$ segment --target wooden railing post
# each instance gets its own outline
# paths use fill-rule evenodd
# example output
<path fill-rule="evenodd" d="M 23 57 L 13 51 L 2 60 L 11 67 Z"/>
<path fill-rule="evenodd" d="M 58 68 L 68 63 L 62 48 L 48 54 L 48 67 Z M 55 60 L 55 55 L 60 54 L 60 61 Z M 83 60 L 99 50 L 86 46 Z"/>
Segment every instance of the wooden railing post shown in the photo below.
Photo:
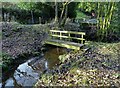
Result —
<path fill-rule="evenodd" d="M 62 34 L 60 31 L 60 33 L 60 41 L 62 38 L 61 39 Z"/>
<path fill-rule="evenodd" d="M 71 41 L 70 37 L 70 33 L 68 33 L 69 41 Z"/>
<path fill-rule="evenodd" d="M 81 38 L 83 39 L 83 35 L 82 33 Z M 82 41 L 81 39 L 81 44 L 83 44 L 83 40 Z"/>
<path fill-rule="evenodd" d="M 51 31 L 51 38 L 53 39 L 52 33 L 53 34 Z"/>

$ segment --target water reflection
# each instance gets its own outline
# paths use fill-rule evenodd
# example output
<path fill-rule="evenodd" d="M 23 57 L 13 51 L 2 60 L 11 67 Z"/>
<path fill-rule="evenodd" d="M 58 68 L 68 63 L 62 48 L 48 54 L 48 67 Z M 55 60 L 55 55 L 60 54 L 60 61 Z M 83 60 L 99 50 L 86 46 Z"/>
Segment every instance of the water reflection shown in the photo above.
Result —
<path fill-rule="evenodd" d="M 47 71 L 48 67 L 48 62 L 46 60 L 45 64 L 45 68 Z"/>
<path fill-rule="evenodd" d="M 20 87 L 21 86 L 31 86 L 38 80 L 40 75 L 40 71 L 36 70 L 35 71 L 32 67 L 33 64 L 30 65 L 29 63 L 33 61 L 34 61 L 34 58 L 31 59 L 24 63 L 18 66 L 18 67 L 15 71 L 12 77 L 11 77 L 4 83 L 3 87 L 12 86 Z M 36 60 L 36 61 L 40 61 L 38 60 Z"/>
<path fill-rule="evenodd" d="M 49 51 L 45 52 L 43 56 L 35 57 L 34 57 L 30 59 L 24 63 L 18 66 L 16 70 L 15 68 L 14 74 L 1 85 L 4 87 L 11 86 L 15 86 L 13 87 L 18 88 L 24 86 L 33 86 L 34 82 L 35 84 L 39 78 L 41 73 L 46 70 L 51 69 L 56 66 L 56 64 L 60 63 L 59 62 L 59 58 L 58 60 L 59 55 L 65 54 L 66 53 L 66 49 L 60 48 L 55 48 L 51 49 Z"/>
<path fill-rule="evenodd" d="M 64 48 L 54 48 L 45 53 L 45 57 L 48 63 L 49 70 L 50 69 L 51 69 L 56 66 L 57 63 L 58 65 L 59 61 L 58 57 L 63 54 L 67 53 L 67 50 Z"/>

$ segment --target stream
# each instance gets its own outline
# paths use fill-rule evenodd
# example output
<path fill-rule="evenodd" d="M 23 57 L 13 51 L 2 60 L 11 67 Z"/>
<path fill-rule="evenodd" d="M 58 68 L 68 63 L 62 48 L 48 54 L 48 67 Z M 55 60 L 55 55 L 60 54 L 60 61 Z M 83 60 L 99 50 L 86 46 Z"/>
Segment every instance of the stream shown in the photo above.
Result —
<path fill-rule="evenodd" d="M 41 54 L 40 56 L 28 58 L 28 60 L 24 62 L 21 64 L 20 64 L 13 69 L 13 70 L 6 74 L 7 78 L 6 80 L 1 83 L 0 84 L 0 88 L 3 87 L 3 88 L 6 87 L 12 87 L 19 88 L 28 86 L 30 87 L 34 86 L 34 85 L 37 81 L 42 73 L 45 71 L 50 70 L 57 66 L 57 65 L 59 62 L 59 58 L 58 58 L 59 56 L 64 54 L 68 52 L 68 50 L 64 48 L 56 47 L 57 48 L 53 48 L 49 49 L 46 51 L 42 53 Z"/>

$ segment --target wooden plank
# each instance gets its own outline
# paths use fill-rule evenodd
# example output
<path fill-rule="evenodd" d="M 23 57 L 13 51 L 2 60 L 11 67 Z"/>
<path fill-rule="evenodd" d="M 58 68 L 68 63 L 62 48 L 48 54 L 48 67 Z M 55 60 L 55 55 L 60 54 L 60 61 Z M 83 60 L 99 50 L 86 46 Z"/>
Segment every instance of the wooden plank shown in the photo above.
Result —
<path fill-rule="evenodd" d="M 82 45 L 83 44 L 83 40 L 82 39 L 81 41 Z M 83 35 L 81 35 L 82 38 L 83 39 Z"/>
<path fill-rule="evenodd" d="M 69 41 L 71 41 L 70 36 L 71 38 L 70 34 L 69 32 L 69 35 L 68 33 Z"/>
<path fill-rule="evenodd" d="M 80 47 L 84 45 L 85 44 L 82 44 L 71 42 L 61 40 L 51 39 L 53 40 L 48 40 L 46 41 L 52 42 L 61 43 L 69 45 L 77 46 Z"/>
<path fill-rule="evenodd" d="M 76 34 L 80 34 L 85 35 L 85 33 L 83 32 L 78 32 L 68 31 L 64 31 L 54 30 L 50 30 L 50 32 L 58 32 L 65 33 Z"/>
<path fill-rule="evenodd" d="M 55 46 L 65 47 L 71 49 L 80 50 L 80 47 L 84 45 L 78 44 L 80 45 L 75 44 L 77 45 L 73 44 L 69 43 L 70 44 L 63 42 L 59 42 L 59 39 L 57 43 L 56 41 L 58 40 L 54 41 L 45 41 L 46 44 L 57 45 Z"/>
<path fill-rule="evenodd" d="M 57 37 L 67 38 L 80 40 L 84 40 L 86 39 L 80 38 L 73 37 L 65 36 L 56 35 L 52 35 L 50 36 Z"/>
<path fill-rule="evenodd" d="M 62 38 L 62 33 L 60 31 L 60 41 Z"/>

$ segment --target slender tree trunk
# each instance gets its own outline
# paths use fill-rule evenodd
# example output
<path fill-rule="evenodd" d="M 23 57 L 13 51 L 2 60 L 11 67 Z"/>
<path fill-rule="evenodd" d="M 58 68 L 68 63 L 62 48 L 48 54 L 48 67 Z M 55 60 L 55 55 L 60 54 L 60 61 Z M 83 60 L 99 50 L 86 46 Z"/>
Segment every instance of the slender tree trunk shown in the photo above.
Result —
<path fill-rule="evenodd" d="M 32 20 L 32 24 L 34 24 L 34 20 L 33 11 L 31 9 L 31 14 Z"/>
<path fill-rule="evenodd" d="M 63 7 L 60 17 L 60 23 L 61 23 L 63 16 L 65 8 L 66 2 L 65 4 L 64 2 Z"/>
<path fill-rule="evenodd" d="M 64 26 L 65 22 L 66 22 L 68 10 L 68 6 L 69 4 L 72 0 L 71 1 L 63 3 L 63 7 L 60 18 L 59 25 L 60 26 Z M 64 17 L 63 18 L 63 16 L 64 16 Z"/>
<path fill-rule="evenodd" d="M 68 5 L 66 5 L 65 14 L 65 21 L 66 21 L 68 13 Z"/>
<path fill-rule="evenodd" d="M 66 3 L 65 9 L 65 13 L 64 17 L 62 21 L 62 24 L 60 25 L 64 26 L 66 22 L 68 10 L 68 5 Z"/>
<path fill-rule="evenodd" d="M 55 0 L 55 21 L 57 24 L 58 20 L 58 5 L 57 0 Z"/>
<path fill-rule="evenodd" d="M 65 18 L 65 13 L 67 12 L 65 12 L 67 4 L 67 2 L 62 4 L 64 5 L 63 6 L 60 18 L 59 22 L 59 26 L 63 26 L 64 24 L 63 25 Z"/>

